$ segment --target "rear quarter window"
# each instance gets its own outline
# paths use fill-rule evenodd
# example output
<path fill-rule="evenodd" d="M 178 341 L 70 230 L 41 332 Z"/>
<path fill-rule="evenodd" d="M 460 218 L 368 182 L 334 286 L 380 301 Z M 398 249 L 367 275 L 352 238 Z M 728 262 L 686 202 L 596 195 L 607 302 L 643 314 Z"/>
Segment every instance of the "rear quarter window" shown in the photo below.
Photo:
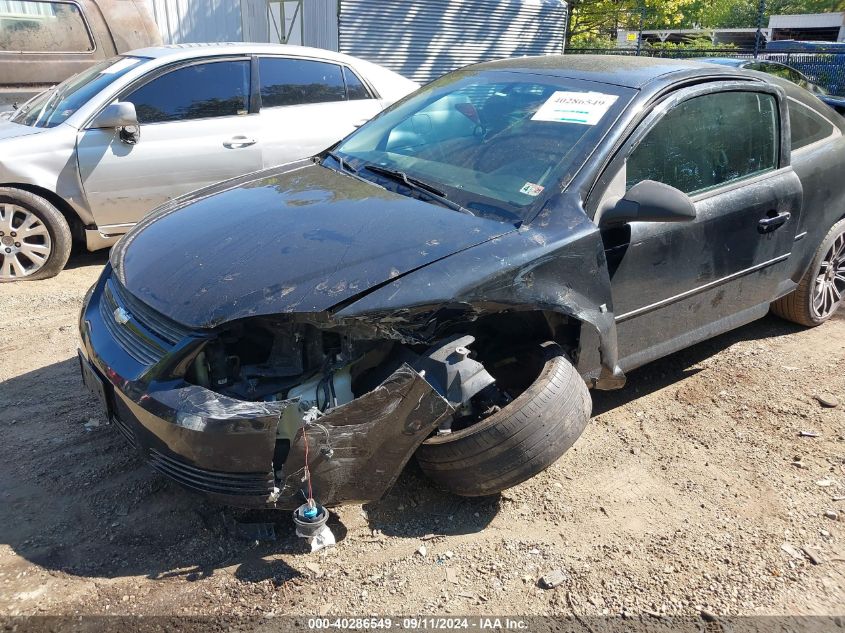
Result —
<path fill-rule="evenodd" d="M 372 99 L 373 96 L 357 75 L 353 71 L 348 68 L 344 67 L 343 71 L 347 92 L 347 96 L 349 100 L 359 100 Z"/>
<path fill-rule="evenodd" d="M 835 132 L 834 127 L 831 123 L 808 107 L 790 100 L 788 106 L 790 121 L 792 150 L 797 150 L 829 137 Z"/>
<path fill-rule="evenodd" d="M 94 44 L 79 6 L 74 3 L 27 0 L 0 0 L 0 52 L 89 52 L 94 50 Z"/>

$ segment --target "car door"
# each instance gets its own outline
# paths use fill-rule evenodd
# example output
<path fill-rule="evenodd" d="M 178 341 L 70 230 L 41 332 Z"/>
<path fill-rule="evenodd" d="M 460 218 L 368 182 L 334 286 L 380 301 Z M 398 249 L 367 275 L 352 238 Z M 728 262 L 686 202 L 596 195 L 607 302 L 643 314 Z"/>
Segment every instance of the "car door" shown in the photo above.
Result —
<path fill-rule="evenodd" d="M 119 131 L 111 129 L 87 129 L 80 131 L 77 141 L 77 156 L 83 188 L 100 230 L 112 228 L 116 231 L 136 222 L 151 209 L 173 198 L 198 188 L 262 168 L 260 126 L 257 114 L 250 113 L 251 79 L 250 60 L 245 57 L 187 63 L 155 75 L 140 85 L 131 86 L 118 100 L 133 102 L 139 119 L 140 139 L 134 144 L 126 142 Z"/>
<path fill-rule="evenodd" d="M 617 198 L 639 181 L 652 180 L 670 185 L 690 196 L 697 213 L 693 221 L 672 223 L 638 222 L 603 231 L 611 281 L 621 366 L 627 370 L 764 315 L 770 302 L 790 283 L 787 266 L 801 210 L 802 186 L 789 164 L 786 105 L 779 88 L 748 82 L 721 82 L 679 91 L 656 107 L 634 132 L 609 168 L 604 181 L 610 184 L 602 197 L 606 200 Z"/>
<path fill-rule="evenodd" d="M 265 167 L 276 165 L 314 155 L 340 140 L 380 111 L 383 106 L 354 71 L 343 65 L 323 60 L 261 55 L 258 60 L 261 105 L 260 116 L 265 133 L 263 148 L 263 159 Z"/>

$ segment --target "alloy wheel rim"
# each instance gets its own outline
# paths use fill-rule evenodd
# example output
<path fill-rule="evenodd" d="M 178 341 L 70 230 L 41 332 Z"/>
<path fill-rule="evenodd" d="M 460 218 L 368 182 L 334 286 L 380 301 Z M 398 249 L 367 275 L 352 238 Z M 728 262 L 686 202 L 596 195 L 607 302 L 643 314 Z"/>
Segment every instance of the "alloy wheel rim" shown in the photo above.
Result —
<path fill-rule="evenodd" d="M 0 203 L 0 280 L 12 280 L 30 276 L 42 268 L 50 257 L 52 244 L 49 232 L 43 221 L 30 210 L 12 203 Z"/>
<path fill-rule="evenodd" d="M 815 316 L 819 319 L 825 319 L 832 315 L 839 307 L 845 294 L 845 231 L 837 236 L 821 263 L 816 278 L 812 299 L 812 309 Z"/>

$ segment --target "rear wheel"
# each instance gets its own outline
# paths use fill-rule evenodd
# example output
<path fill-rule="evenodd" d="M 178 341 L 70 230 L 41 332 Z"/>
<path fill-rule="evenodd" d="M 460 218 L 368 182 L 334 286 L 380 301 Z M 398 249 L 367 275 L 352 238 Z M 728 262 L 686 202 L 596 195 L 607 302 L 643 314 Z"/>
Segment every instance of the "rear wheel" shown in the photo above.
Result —
<path fill-rule="evenodd" d="M 816 253 L 808 270 L 795 290 L 772 304 L 772 312 L 785 319 L 803 325 L 813 327 L 821 324 L 828 320 L 839 308 L 845 295 L 845 220 L 841 220 L 831 228 Z"/>
<path fill-rule="evenodd" d="M 0 187 L 0 282 L 43 279 L 55 276 L 65 265 L 70 254 L 72 240 L 69 226 L 60 212 L 47 200 L 30 192 L 6 187 Z"/>
<path fill-rule="evenodd" d="M 578 439 L 589 420 L 592 404 L 586 384 L 559 347 L 552 342 L 541 345 L 540 372 L 535 381 L 511 402 L 493 414 L 461 430 L 427 439 L 415 453 L 418 463 L 427 476 L 453 493 L 465 496 L 482 496 L 496 493 L 525 481 L 549 467 Z"/>

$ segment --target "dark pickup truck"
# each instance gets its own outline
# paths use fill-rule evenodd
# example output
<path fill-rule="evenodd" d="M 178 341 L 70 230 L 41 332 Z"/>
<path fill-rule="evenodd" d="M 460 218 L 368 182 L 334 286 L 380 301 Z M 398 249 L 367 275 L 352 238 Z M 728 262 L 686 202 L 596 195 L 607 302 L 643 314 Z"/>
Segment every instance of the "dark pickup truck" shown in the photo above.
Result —
<path fill-rule="evenodd" d="M 0 111 L 9 110 L 52 86 L 102 60 L 133 49 L 160 44 L 161 40 L 148 3 L 143 0 L 20 0 L 15 2 L 0 4 Z"/>

